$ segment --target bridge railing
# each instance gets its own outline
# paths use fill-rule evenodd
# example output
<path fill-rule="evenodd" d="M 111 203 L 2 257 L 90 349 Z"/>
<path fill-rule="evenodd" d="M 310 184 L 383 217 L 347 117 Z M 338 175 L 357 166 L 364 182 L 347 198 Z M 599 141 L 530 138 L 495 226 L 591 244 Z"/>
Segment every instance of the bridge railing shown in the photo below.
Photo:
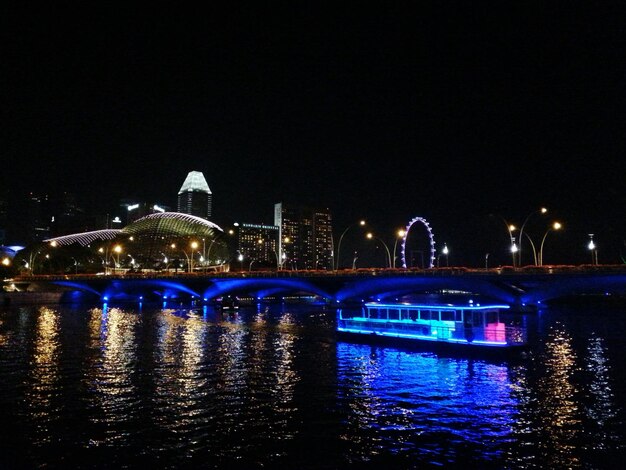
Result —
<path fill-rule="evenodd" d="M 519 275 L 564 274 L 626 273 L 626 264 L 618 265 L 561 265 L 516 267 L 510 266 L 504 266 L 487 269 L 460 267 L 424 268 L 368 268 L 332 270 L 281 270 L 237 271 L 202 273 L 198 272 L 191 273 L 182 271 L 176 272 L 151 271 L 133 272 L 123 272 L 112 274 L 24 274 L 5 281 L 13 282 L 75 280 L 116 279 L 162 279 L 171 278 L 182 279 L 229 278 L 253 278 L 330 277 L 398 276 L 446 276 L 469 275 Z"/>

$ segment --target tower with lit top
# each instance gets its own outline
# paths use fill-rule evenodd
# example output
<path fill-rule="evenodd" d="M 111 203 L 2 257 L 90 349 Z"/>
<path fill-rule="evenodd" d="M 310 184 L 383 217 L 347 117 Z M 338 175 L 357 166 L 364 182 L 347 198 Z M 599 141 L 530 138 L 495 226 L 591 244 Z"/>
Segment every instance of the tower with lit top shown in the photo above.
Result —
<path fill-rule="evenodd" d="M 212 214 L 212 193 L 202 172 L 198 171 L 189 172 L 178 193 L 178 212 L 194 215 L 209 220 Z"/>

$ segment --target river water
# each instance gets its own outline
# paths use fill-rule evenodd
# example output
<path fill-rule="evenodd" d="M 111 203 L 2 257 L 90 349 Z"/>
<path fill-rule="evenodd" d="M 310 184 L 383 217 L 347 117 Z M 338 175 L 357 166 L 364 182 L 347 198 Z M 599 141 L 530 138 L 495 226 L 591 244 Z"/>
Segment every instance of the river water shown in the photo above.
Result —
<path fill-rule="evenodd" d="M 117 305 L 52 305 L 0 307 L 0 468 L 405 468 L 456 467 L 483 468 L 616 468 L 626 458 L 626 306 L 584 305 L 553 307 L 529 316 L 531 346 L 527 355 L 502 359 L 440 355 L 432 352 L 346 342 L 335 337 L 335 310 L 326 306 L 278 304 L 242 307 L 236 315 L 223 315 L 210 307 Z"/>

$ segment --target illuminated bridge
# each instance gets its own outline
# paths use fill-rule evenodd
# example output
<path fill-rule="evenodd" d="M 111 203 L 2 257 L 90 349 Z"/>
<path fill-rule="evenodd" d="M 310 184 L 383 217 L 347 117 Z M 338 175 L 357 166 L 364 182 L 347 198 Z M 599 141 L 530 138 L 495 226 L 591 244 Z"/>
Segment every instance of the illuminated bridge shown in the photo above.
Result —
<path fill-rule="evenodd" d="M 33 291 L 63 291 L 63 301 L 145 301 L 172 300 L 209 302 L 226 295 L 254 298 L 260 300 L 294 296 L 316 296 L 329 302 L 350 303 L 373 299 L 387 300 L 409 295 L 448 292 L 469 294 L 508 304 L 515 308 L 537 307 L 548 301 L 571 296 L 590 295 L 626 296 L 626 266 L 537 267 L 482 270 L 462 268 L 413 269 L 367 269 L 339 271 L 300 271 L 242 272 L 199 274 L 127 274 L 115 276 L 76 275 L 20 277 L 13 281 L 17 289 Z"/>

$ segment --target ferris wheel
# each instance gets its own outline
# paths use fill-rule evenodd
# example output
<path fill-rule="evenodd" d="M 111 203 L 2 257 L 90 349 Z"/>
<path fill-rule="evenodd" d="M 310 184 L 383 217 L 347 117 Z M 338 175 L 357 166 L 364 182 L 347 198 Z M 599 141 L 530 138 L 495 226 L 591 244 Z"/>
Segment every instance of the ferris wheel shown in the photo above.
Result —
<path fill-rule="evenodd" d="M 421 223 L 426 229 L 428 234 L 430 246 L 430 257 L 429 268 L 433 268 L 435 261 L 435 245 L 434 236 L 431 228 L 428 222 L 424 218 L 420 217 L 414 217 L 409 223 L 406 227 L 405 233 L 402 240 L 401 253 L 402 263 L 402 267 L 405 268 L 407 267 L 406 260 L 406 243 L 411 227 L 416 223 Z"/>

